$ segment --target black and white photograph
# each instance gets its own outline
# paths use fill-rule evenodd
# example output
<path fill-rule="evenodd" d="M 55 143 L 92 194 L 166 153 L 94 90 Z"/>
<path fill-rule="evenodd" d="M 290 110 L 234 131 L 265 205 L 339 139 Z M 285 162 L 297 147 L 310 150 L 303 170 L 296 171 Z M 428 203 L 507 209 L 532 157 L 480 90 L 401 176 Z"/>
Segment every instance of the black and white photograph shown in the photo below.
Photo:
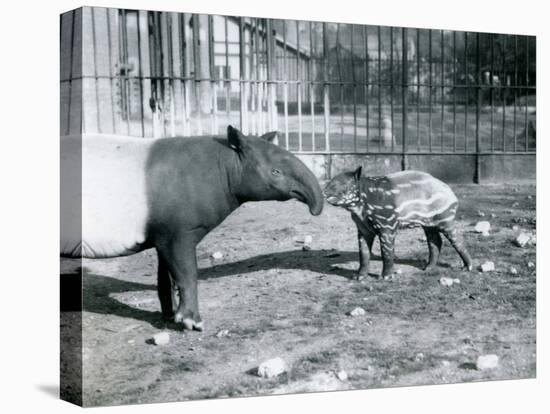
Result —
<path fill-rule="evenodd" d="M 158 10 L 85 6 L 64 12 L 59 19 L 60 247 L 60 399 L 89 407 L 259 396 L 528 379 L 537 378 L 537 36 L 518 33 L 389 26 L 364 18 L 366 24 Z"/>

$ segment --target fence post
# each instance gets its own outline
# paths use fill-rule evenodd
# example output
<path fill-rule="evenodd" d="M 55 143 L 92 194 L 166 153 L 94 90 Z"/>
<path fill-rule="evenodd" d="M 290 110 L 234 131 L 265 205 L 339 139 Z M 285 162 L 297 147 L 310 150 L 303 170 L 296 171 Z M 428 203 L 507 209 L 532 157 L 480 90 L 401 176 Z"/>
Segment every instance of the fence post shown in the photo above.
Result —
<path fill-rule="evenodd" d="M 323 74 L 324 81 L 323 85 L 324 103 L 324 115 L 325 149 L 326 152 L 330 152 L 330 103 L 328 77 L 328 72 L 329 68 L 328 63 L 328 42 L 327 23 L 323 22 L 322 30 L 323 36 L 323 63 L 324 67 Z"/>
<path fill-rule="evenodd" d="M 476 148 L 475 167 L 474 182 L 479 185 L 480 182 L 480 116 L 482 95 L 481 92 L 481 78 L 480 55 L 480 34 L 476 33 L 476 100 L 476 119 L 475 130 Z"/>
<path fill-rule="evenodd" d="M 243 21 L 244 17 L 239 17 L 239 46 L 240 78 L 240 128 L 244 134 L 248 134 L 247 106 L 246 92 L 245 87 L 245 45 L 244 32 Z"/>
<path fill-rule="evenodd" d="M 408 107 L 408 53 L 407 30 L 406 28 L 402 28 L 402 170 L 407 170 L 407 161 L 406 157 L 407 147 Z"/>

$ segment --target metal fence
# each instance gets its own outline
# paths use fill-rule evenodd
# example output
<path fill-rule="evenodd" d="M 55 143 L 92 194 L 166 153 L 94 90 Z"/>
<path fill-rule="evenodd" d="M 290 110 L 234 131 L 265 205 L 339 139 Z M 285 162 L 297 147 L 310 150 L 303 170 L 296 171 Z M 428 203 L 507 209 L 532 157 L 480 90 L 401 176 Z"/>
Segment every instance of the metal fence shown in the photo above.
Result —
<path fill-rule="evenodd" d="M 536 148 L 536 62 L 535 37 L 527 36 L 297 21 L 84 7 L 61 17 L 61 134 L 88 132 L 111 133 L 145 137 L 223 134 L 227 124 L 238 125 L 246 133 L 258 134 L 271 130 L 280 131 L 279 144 L 296 153 L 338 153 L 469 154 L 496 153 L 532 154 Z"/>

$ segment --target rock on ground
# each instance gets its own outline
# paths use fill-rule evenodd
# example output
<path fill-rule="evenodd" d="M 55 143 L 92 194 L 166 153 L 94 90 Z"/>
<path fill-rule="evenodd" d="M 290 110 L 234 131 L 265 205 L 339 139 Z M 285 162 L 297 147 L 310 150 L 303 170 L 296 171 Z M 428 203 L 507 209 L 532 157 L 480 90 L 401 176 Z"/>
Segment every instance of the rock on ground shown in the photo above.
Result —
<path fill-rule="evenodd" d="M 278 357 L 262 362 L 258 367 L 257 374 L 261 377 L 266 378 L 270 378 L 275 377 L 287 371 L 287 367 L 285 362 L 282 358 Z"/>
<path fill-rule="evenodd" d="M 530 242 L 531 238 L 527 233 L 522 232 L 514 239 L 514 243 L 519 247 L 524 247 Z"/>
<path fill-rule="evenodd" d="M 458 284 L 460 283 L 460 279 L 457 278 L 441 277 L 439 281 L 442 286 L 446 286 L 448 287 L 453 285 L 454 284 Z"/>
<path fill-rule="evenodd" d="M 493 262 L 492 261 L 488 261 L 484 263 L 480 266 L 482 272 L 490 272 L 495 270 L 495 266 Z"/>
<path fill-rule="evenodd" d="M 476 367 L 478 370 L 482 370 L 491 369 L 498 367 L 499 363 L 499 359 L 497 355 L 491 354 L 487 354 L 489 355 L 483 355 L 479 356 L 476 362 Z"/>
<path fill-rule="evenodd" d="M 362 316 L 366 315 L 366 311 L 362 308 L 361 307 L 357 307 L 350 312 L 349 313 L 350 316 Z"/>
<path fill-rule="evenodd" d="M 481 221 L 477 223 L 474 229 L 476 233 L 481 233 L 484 235 L 488 235 L 491 226 L 489 221 Z"/>
<path fill-rule="evenodd" d="M 340 370 L 336 375 L 339 380 L 342 381 L 346 381 L 348 379 L 348 375 L 346 371 L 344 370 Z"/>
<path fill-rule="evenodd" d="M 170 336 L 168 332 L 160 332 L 162 333 L 158 333 L 153 336 L 153 343 L 156 345 L 164 345 L 168 344 L 170 340 Z"/>
<path fill-rule="evenodd" d="M 212 254 L 212 258 L 218 260 L 222 258 L 223 258 L 223 253 L 222 253 L 218 251 Z"/>

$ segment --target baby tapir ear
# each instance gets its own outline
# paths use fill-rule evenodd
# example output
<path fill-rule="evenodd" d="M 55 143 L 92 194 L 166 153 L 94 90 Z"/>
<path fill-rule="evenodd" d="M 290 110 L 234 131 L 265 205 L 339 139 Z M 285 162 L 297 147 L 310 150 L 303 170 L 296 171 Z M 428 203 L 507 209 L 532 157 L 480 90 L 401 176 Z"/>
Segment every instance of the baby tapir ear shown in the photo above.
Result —
<path fill-rule="evenodd" d="M 353 173 L 355 180 L 359 181 L 361 177 L 362 171 L 362 166 L 359 166 Z"/>
<path fill-rule="evenodd" d="M 278 132 L 276 131 L 271 131 L 261 136 L 260 138 L 265 140 L 271 143 L 275 144 L 279 143 L 277 141 L 277 136 Z"/>
<path fill-rule="evenodd" d="M 228 125 L 227 130 L 227 135 L 229 146 L 233 149 L 237 151 L 241 151 L 243 144 L 243 135 L 239 130 L 235 128 L 230 125 Z"/>

